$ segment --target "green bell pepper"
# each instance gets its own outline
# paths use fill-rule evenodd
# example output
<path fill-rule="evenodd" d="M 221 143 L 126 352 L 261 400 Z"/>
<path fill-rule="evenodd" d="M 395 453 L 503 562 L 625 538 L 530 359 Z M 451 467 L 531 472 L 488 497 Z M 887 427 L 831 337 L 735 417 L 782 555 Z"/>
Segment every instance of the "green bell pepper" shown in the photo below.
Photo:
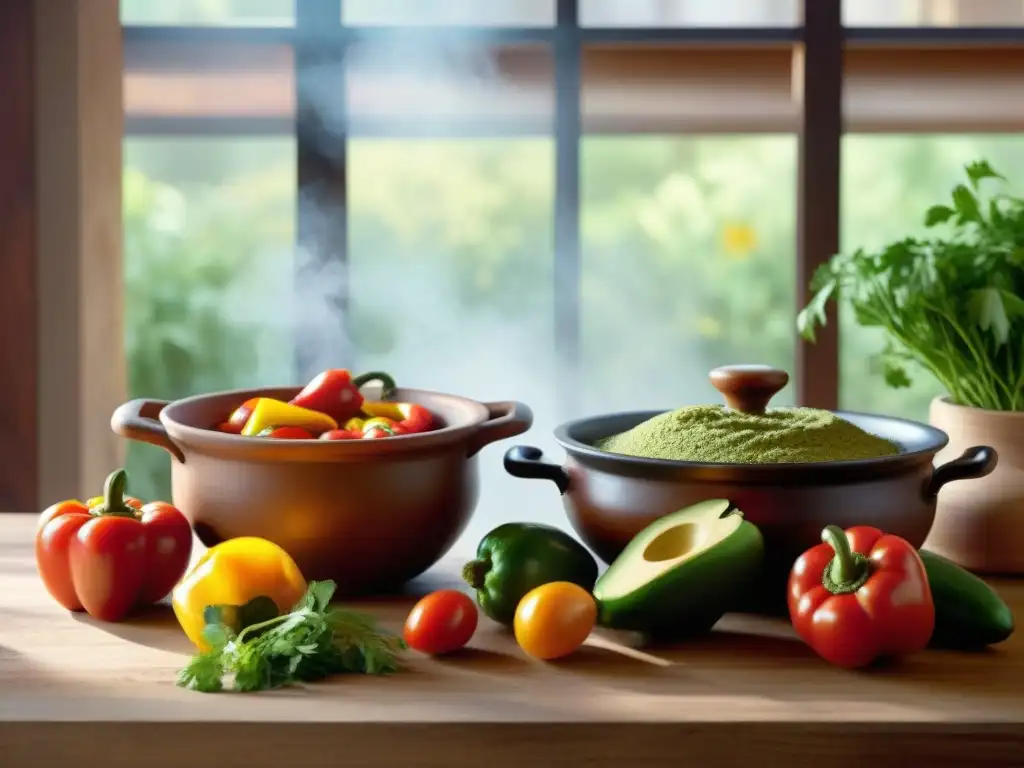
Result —
<path fill-rule="evenodd" d="M 508 523 L 495 528 L 481 540 L 474 560 L 467 563 L 462 572 L 463 578 L 476 592 L 477 602 L 485 614 L 500 624 L 511 626 L 520 600 L 531 590 L 546 583 L 565 581 L 579 585 L 588 591 L 592 590 L 597 578 L 598 567 L 594 558 L 584 546 L 563 531 L 547 525 L 524 523 Z"/>

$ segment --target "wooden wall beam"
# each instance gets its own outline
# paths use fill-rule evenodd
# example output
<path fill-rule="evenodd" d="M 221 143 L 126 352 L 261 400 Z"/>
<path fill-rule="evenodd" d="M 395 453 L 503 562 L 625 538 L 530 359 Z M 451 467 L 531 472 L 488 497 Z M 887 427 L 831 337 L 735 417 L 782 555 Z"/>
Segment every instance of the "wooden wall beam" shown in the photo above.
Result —
<path fill-rule="evenodd" d="M 37 429 L 39 336 L 37 325 L 37 216 L 39 200 L 35 174 L 36 137 L 33 107 L 36 76 L 33 35 L 33 3 L 29 0 L 3 0 L 0 4 L 0 104 L 4 105 L 0 126 L 0 298 L 0 420 L 0 510 L 32 509 L 38 505 L 39 458 Z"/>
<path fill-rule="evenodd" d="M 28 0 L 4 0 L 33 6 L 35 63 L 35 172 L 38 195 L 38 425 L 36 499 L 31 509 L 61 498 L 95 496 L 106 474 L 123 462 L 123 446 L 109 428 L 110 413 L 126 398 L 126 370 L 124 361 L 121 179 L 123 119 L 121 30 L 118 0 L 49 0 L 33 3 Z"/>

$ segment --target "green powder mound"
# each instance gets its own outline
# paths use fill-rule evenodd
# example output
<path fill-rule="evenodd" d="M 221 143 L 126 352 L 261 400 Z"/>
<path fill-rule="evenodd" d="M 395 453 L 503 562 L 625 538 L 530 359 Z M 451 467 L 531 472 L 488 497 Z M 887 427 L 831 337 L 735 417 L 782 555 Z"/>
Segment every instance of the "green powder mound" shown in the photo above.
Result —
<path fill-rule="evenodd" d="M 709 463 L 749 464 L 798 463 L 867 459 L 897 454 L 900 449 L 889 441 L 869 433 L 828 411 L 808 408 L 773 409 L 763 414 L 752 414 L 729 410 L 720 406 L 690 406 L 656 416 L 623 433 L 606 438 L 596 446 L 602 450 L 635 457 Z"/>

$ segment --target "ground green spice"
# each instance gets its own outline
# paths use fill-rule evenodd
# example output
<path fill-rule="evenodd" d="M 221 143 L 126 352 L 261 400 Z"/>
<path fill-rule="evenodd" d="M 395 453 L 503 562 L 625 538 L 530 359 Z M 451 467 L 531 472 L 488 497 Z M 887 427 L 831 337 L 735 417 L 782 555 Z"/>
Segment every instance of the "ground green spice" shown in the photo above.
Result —
<path fill-rule="evenodd" d="M 785 463 L 801 463 L 875 458 L 899 453 L 899 448 L 888 440 L 869 433 L 828 411 L 808 408 L 773 408 L 764 414 L 751 414 L 731 410 L 718 406 L 690 406 L 656 416 L 626 432 L 605 439 L 596 446 L 609 452 L 639 457 L 711 463 L 750 464 Z"/>

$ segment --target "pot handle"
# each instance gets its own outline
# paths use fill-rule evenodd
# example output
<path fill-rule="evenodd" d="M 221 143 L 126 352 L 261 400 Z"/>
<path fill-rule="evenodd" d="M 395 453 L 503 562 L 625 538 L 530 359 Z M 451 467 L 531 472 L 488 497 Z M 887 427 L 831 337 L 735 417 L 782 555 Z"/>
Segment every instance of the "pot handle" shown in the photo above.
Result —
<path fill-rule="evenodd" d="M 926 495 L 930 497 L 936 496 L 941 488 L 947 483 L 958 480 L 984 477 L 994 470 L 998 461 L 998 454 L 994 448 L 987 446 L 977 446 L 966 449 L 961 456 L 936 468 L 926 490 Z"/>
<path fill-rule="evenodd" d="M 479 426 L 469 443 L 468 455 L 472 456 L 491 443 L 522 434 L 532 427 L 534 417 L 531 409 L 525 404 L 517 401 L 486 402 L 484 404 L 490 414 L 488 420 Z"/>
<path fill-rule="evenodd" d="M 514 446 L 507 451 L 504 457 L 504 467 L 511 476 L 527 479 L 538 479 L 551 480 L 558 488 L 561 494 L 565 494 L 569 487 L 569 477 L 564 468 L 556 464 L 542 460 L 543 452 L 538 448 L 531 446 Z"/>
<path fill-rule="evenodd" d="M 110 424 L 113 432 L 128 439 L 148 443 L 164 449 L 180 462 L 185 463 L 184 453 L 170 438 L 164 426 L 158 419 L 159 414 L 170 401 L 146 399 L 136 399 L 123 404 L 114 411 Z"/>

